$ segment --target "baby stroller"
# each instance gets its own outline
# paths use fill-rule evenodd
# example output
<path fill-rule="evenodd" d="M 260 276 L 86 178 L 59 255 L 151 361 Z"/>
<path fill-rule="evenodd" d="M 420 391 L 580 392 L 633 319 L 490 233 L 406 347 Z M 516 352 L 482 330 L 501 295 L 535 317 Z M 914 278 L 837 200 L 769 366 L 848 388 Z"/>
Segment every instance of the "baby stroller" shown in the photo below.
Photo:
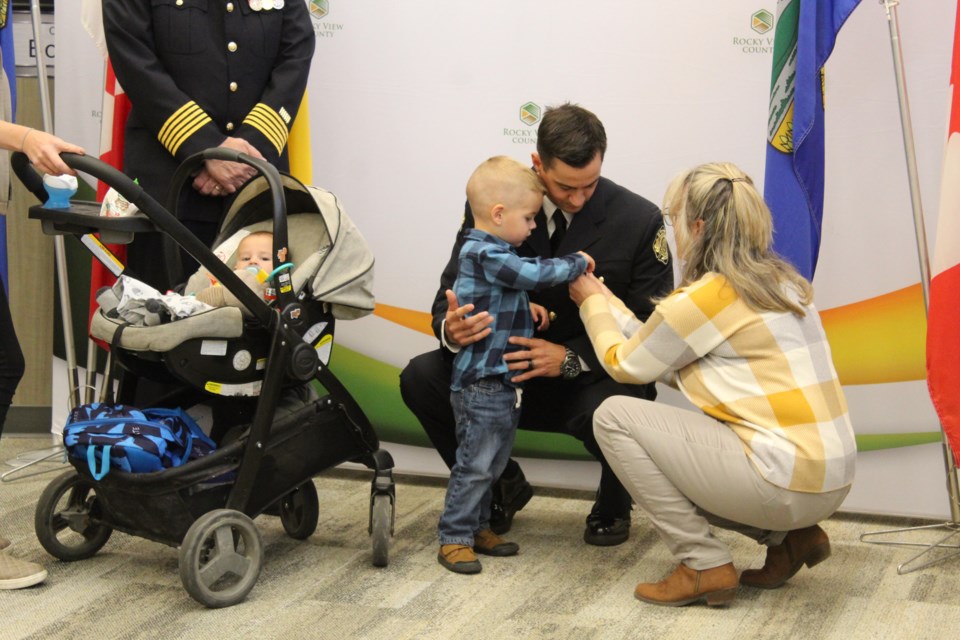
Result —
<path fill-rule="evenodd" d="M 35 513 L 35 530 L 44 549 L 64 562 L 89 558 L 105 545 L 114 530 L 179 547 L 179 573 L 187 593 L 207 607 L 226 607 L 243 600 L 256 583 L 262 564 L 262 542 L 252 518 L 264 513 L 278 515 L 288 536 L 306 540 L 318 526 L 319 506 L 313 476 L 346 461 L 358 462 L 373 470 L 368 522 L 375 566 L 387 566 L 395 515 L 395 489 L 391 454 L 379 448 L 379 439 L 362 410 L 327 366 L 335 320 L 359 317 L 372 311 L 372 258 L 332 194 L 281 175 L 268 163 L 226 149 L 211 149 L 187 159 L 174 176 L 167 210 L 146 194 L 135 182 L 106 164 L 86 156 L 63 154 L 66 164 L 105 182 L 144 214 L 125 218 L 100 217 L 98 204 L 74 202 L 65 210 L 31 207 L 29 217 L 40 220 L 46 234 L 75 234 L 99 258 L 106 249 L 89 234 L 99 233 L 105 242 L 129 242 L 135 233 L 158 231 L 191 255 L 250 311 L 246 318 L 237 307 L 224 307 L 154 327 L 131 327 L 99 310 L 91 321 L 91 335 L 112 345 L 105 378 L 119 377 L 121 388 L 128 377 L 178 382 L 180 386 L 166 401 L 188 408 L 197 398 L 245 395 L 253 402 L 252 421 L 234 425 L 230 436 L 210 455 L 156 473 L 125 473 L 116 469 L 96 480 L 84 460 L 68 458 L 75 468 L 52 481 L 41 494 Z M 261 174 L 241 190 L 221 227 L 217 245 L 241 230 L 272 230 L 275 254 L 289 248 L 289 262 L 275 270 L 276 301 L 269 305 L 243 283 L 226 263 L 185 228 L 173 214 L 180 189 L 206 158 L 251 164 Z M 15 153 L 12 164 L 19 178 L 42 201 L 46 199 L 41 180 L 24 155 Z M 337 268 L 338 262 L 360 268 L 350 271 Z M 321 397 L 312 389 L 319 383 L 325 393 Z"/>

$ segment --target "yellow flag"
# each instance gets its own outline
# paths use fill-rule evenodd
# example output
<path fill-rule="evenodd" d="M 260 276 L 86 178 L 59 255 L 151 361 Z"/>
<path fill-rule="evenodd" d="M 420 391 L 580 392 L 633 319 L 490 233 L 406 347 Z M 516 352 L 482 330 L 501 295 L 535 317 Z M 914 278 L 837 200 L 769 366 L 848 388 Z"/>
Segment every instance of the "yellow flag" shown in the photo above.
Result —
<path fill-rule="evenodd" d="M 312 170 L 308 100 L 306 91 L 290 132 L 288 143 L 288 153 L 291 175 L 305 184 L 311 184 L 313 179 Z"/>

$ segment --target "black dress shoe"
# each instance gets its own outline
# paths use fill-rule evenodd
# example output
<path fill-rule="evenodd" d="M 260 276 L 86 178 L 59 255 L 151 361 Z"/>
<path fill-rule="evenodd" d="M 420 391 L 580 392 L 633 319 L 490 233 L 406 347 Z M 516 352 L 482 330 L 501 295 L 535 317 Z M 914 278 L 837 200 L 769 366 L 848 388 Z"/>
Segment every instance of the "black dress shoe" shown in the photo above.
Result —
<path fill-rule="evenodd" d="M 588 544 L 598 546 L 613 546 L 621 544 L 629 539 L 630 527 L 630 518 L 604 518 L 591 514 L 587 519 L 583 540 Z"/>
<path fill-rule="evenodd" d="M 511 477 L 502 476 L 493 487 L 493 495 L 491 507 L 490 527 L 492 531 L 498 535 L 502 535 L 510 531 L 515 514 L 525 506 L 533 496 L 532 486 L 526 481 L 521 470 L 517 466 L 516 473 Z"/>

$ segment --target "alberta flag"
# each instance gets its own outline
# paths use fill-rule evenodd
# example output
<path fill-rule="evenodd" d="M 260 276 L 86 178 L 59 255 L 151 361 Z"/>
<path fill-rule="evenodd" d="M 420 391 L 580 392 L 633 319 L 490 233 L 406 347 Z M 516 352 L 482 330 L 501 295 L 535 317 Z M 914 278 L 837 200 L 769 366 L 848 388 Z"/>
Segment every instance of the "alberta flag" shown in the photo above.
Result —
<path fill-rule="evenodd" d="M 861 0 L 778 0 L 768 128 L 764 195 L 774 217 L 774 249 L 809 279 L 813 278 L 819 252 L 824 188 L 824 113 L 822 68 L 833 49 L 837 33 Z"/>
<path fill-rule="evenodd" d="M 941 187 L 935 249 L 932 263 L 927 334 L 927 367 L 929 391 L 947 440 L 956 459 L 960 459 L 960 368 L 960 329 L 957 324 L 960 317 L 960 2 L 958 2 L 958 15 L 956 20 L 951 73 L 951 106 L 941 180 Z"/>

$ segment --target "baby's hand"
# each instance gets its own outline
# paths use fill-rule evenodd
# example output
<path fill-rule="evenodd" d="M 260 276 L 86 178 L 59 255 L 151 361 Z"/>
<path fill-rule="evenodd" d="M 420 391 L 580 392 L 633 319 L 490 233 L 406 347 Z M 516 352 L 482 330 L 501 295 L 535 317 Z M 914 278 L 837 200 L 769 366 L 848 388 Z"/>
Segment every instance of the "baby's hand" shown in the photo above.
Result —
<path fill-rule="evenodd" d="M 585 273 L 593 273 L 595 266 L 595 262 L 593 258 L 588 254 L 582 251 L 577 252 L 585 257 L 587 261 L 587 268 Z"/>
<path fill-rule="evenodd" d="M 550 321 L 549 320 L 549 313 L 544 306 L 530 302 L 530 310 L 537 330 L 543 331 L 549 328 Z"/>

